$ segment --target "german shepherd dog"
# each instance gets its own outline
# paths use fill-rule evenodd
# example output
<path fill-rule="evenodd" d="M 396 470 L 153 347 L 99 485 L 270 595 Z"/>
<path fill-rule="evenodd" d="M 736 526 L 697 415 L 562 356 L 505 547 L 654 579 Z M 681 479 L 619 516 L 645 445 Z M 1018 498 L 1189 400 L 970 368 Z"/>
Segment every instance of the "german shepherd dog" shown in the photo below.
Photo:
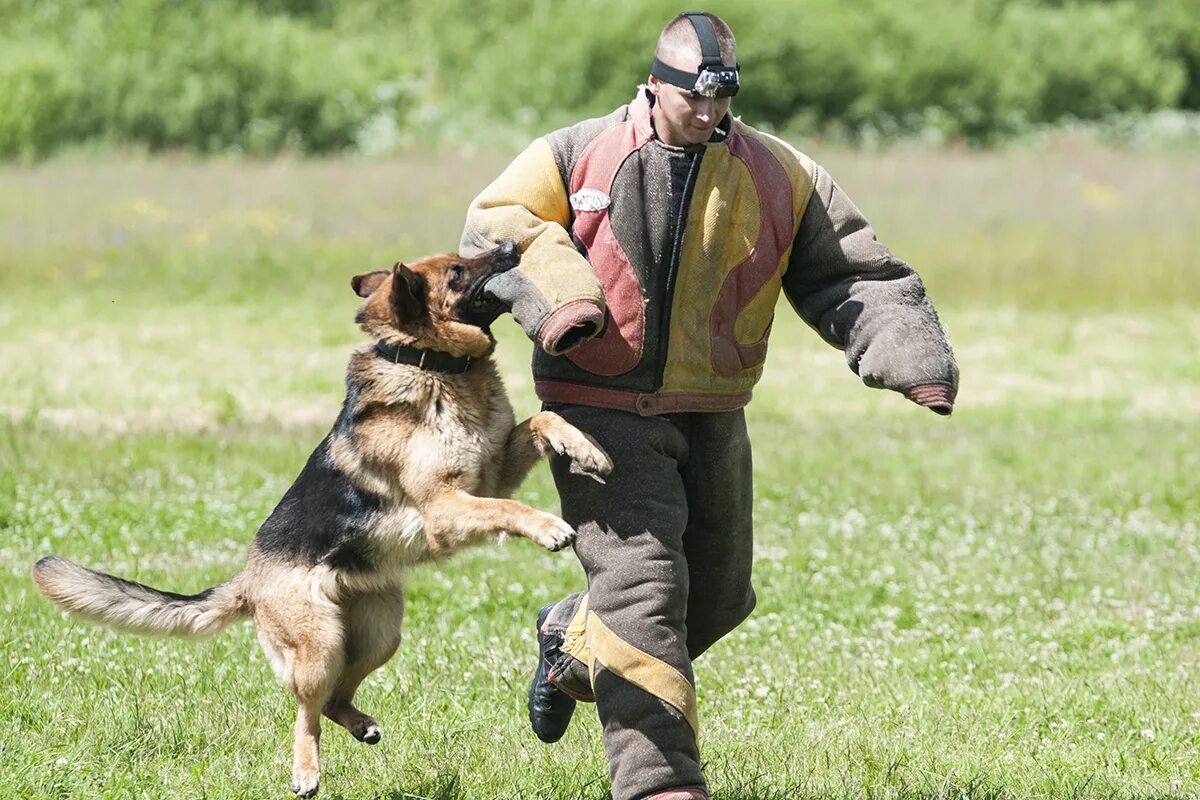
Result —
<path fill-rule="evenodd" d="M 490 355 L 495 345 L 488 326 L 498 313 L 480 293 L 488 277 L 517 265 L 516 247 L 507 243 L 475 259 L 438 255 L 353 277 L 352 288 L 365 299 L 355 319 L 373 341 L 352 351 L 346 374 L 347 393 L 338 419 L 252 541 L 244 569 L 221 585 L 190 596 L 167 592 L 88 569 L 58 557 L 41 558 L 32 569 L 37 588 L 56 605 L 87 619 L 140 633 L 198 636 L 214 634 L 241 617 L 253 617 L 260 642 L 280 679 L 299 705 L 294 731 L 292 791 L 305 798 L 316 794 L 319 780 L 318 746 L 322 713 L 361 741 L 373 744 L 381 739 L 380 724 L 352 704 L 357 688 L 367 675 L 388 661 L 399 645 L 403 608 L 402 583 L 406 568 L 448 555 L 465 546 L 511 533 L 553 550 L 569 545 L 575 533 L 562 519 L 509 499 L 535 462 L 552 451 L 572 459 L 571 468 L 600 480 L 613 468 L 608 456 L 595 442 L 553 413 L 544 411 L 518 424 Z"/>

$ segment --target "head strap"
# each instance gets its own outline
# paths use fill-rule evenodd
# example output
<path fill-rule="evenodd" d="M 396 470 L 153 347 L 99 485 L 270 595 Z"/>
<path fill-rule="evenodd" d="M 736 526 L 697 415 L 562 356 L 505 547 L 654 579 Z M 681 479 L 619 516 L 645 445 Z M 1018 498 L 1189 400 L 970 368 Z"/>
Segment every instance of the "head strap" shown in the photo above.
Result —
<path fill-rule="evenodd" d="M 705 13 L 690 12 L 685 15 L 691 23 L 698 37 L 702 56 L 700 65 L 702 72 L 705 67 L 711 66 L 722 67 L 723 63 L 720 52 L 719 44 L 713 24 Z"/>
<path fill-rule="evenodd" d="M 690 12 L 685 14 L 697 35 L 701 50 L 701 59 L 698 72 L 690 72 L 672 67 L 655 58 L 651 67 L 650 74 L 670 84 L 691 92 L 694 97 L 730 97 L 736 94 L 740 86 L 740 65 L 729 67 L 724 65 L 715 29 L 712 22 L 705 13 Z"/>

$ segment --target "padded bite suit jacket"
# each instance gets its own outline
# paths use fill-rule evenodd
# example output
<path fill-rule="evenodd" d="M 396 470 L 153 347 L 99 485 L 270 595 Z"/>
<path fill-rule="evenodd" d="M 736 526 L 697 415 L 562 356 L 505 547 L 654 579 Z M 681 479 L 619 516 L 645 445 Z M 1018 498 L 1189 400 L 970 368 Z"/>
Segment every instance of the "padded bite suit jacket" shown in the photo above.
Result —
<path fill-rule="evenodd" d="M 655 137 L 650 118 L 650 96 L 643 87 L 634 101 L 601 118 L 588 120 L 537 139 L 471 203 L 460 248 L 468 256 L 511 238 L 524 253 L 519 267 L 492 280 L 488 288 L 507 304 L 536 344 L 533 369 L 540 399 L 615 408 L 642 414 L 731 410 L 745 406 L 761 374 L 779 292 L 783 291 L 798 314 L 829 343 L 845 351 L 847 362 L 868 386 L 895 390 L 944 414 L 951 410 L 959 377 L 953 353 L 919 275 L 878 241 L 869 223 L 821 167 L 782 141 L 727 116 L 711 142 L 693 147 L 671 147 Z"/>

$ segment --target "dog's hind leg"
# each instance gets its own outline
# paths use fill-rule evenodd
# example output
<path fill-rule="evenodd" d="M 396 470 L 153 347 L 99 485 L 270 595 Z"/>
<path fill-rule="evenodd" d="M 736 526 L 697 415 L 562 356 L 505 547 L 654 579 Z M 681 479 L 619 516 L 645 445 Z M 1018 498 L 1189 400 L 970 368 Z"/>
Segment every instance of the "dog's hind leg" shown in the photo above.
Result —
<path fill-rule="evenodd" d="M 340 607 L 324 598 L 310 580 L 297 580 L 293 586 L 277 587 L 271 598 L 255 604 L 254 613 L 260 639 L 281 680 L 297 701 L 297 716 L 294 729 L 292 791 L 305 798 L 314 796 L 318 791 L 320 773 L 319 754 L 320 727 L 322 710 L 340 679 L 344 664 L 343 623 Z"/>
<path fill-rule="evenodd" d="M 324 708 L 324 715 L 346 729 L 359 741 L 374 744 L 380 741 L 382 732 L 380 725 L 370 716 L 353 706 L 354 695 L 362 681 L 373 671 L 387 662 L 399 646 L 403 613 L 403 597 L 397 592 L 393 594 L 371 594 L 360 597 L 347 609 L 345 619 L 345 663 L 340 680 Z"/>

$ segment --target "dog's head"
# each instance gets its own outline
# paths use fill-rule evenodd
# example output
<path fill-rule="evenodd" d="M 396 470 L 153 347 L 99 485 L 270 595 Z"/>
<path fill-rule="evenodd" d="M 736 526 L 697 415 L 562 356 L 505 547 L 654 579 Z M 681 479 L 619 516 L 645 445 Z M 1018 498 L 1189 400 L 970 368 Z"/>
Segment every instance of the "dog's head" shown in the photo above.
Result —
<path fill-rule="evenodd" d="M 356 275 L 351 282 L 355 292 L 366 299 L 355 319 L 368 335 L 390 343 L 444 351 L 456 356 L 480 357 L 489 353 L 495 342 L 488 327 L 502 309 L 494 301 L 484 297 L 482 288 L 490 277 L 518 266 L 519 256 L 513 242 L 507 242 L 475 258 L 467 259 L 455 254 L 432 255 L 407 265 L 397 262 L 391 270 L 382 270 Z"/>

